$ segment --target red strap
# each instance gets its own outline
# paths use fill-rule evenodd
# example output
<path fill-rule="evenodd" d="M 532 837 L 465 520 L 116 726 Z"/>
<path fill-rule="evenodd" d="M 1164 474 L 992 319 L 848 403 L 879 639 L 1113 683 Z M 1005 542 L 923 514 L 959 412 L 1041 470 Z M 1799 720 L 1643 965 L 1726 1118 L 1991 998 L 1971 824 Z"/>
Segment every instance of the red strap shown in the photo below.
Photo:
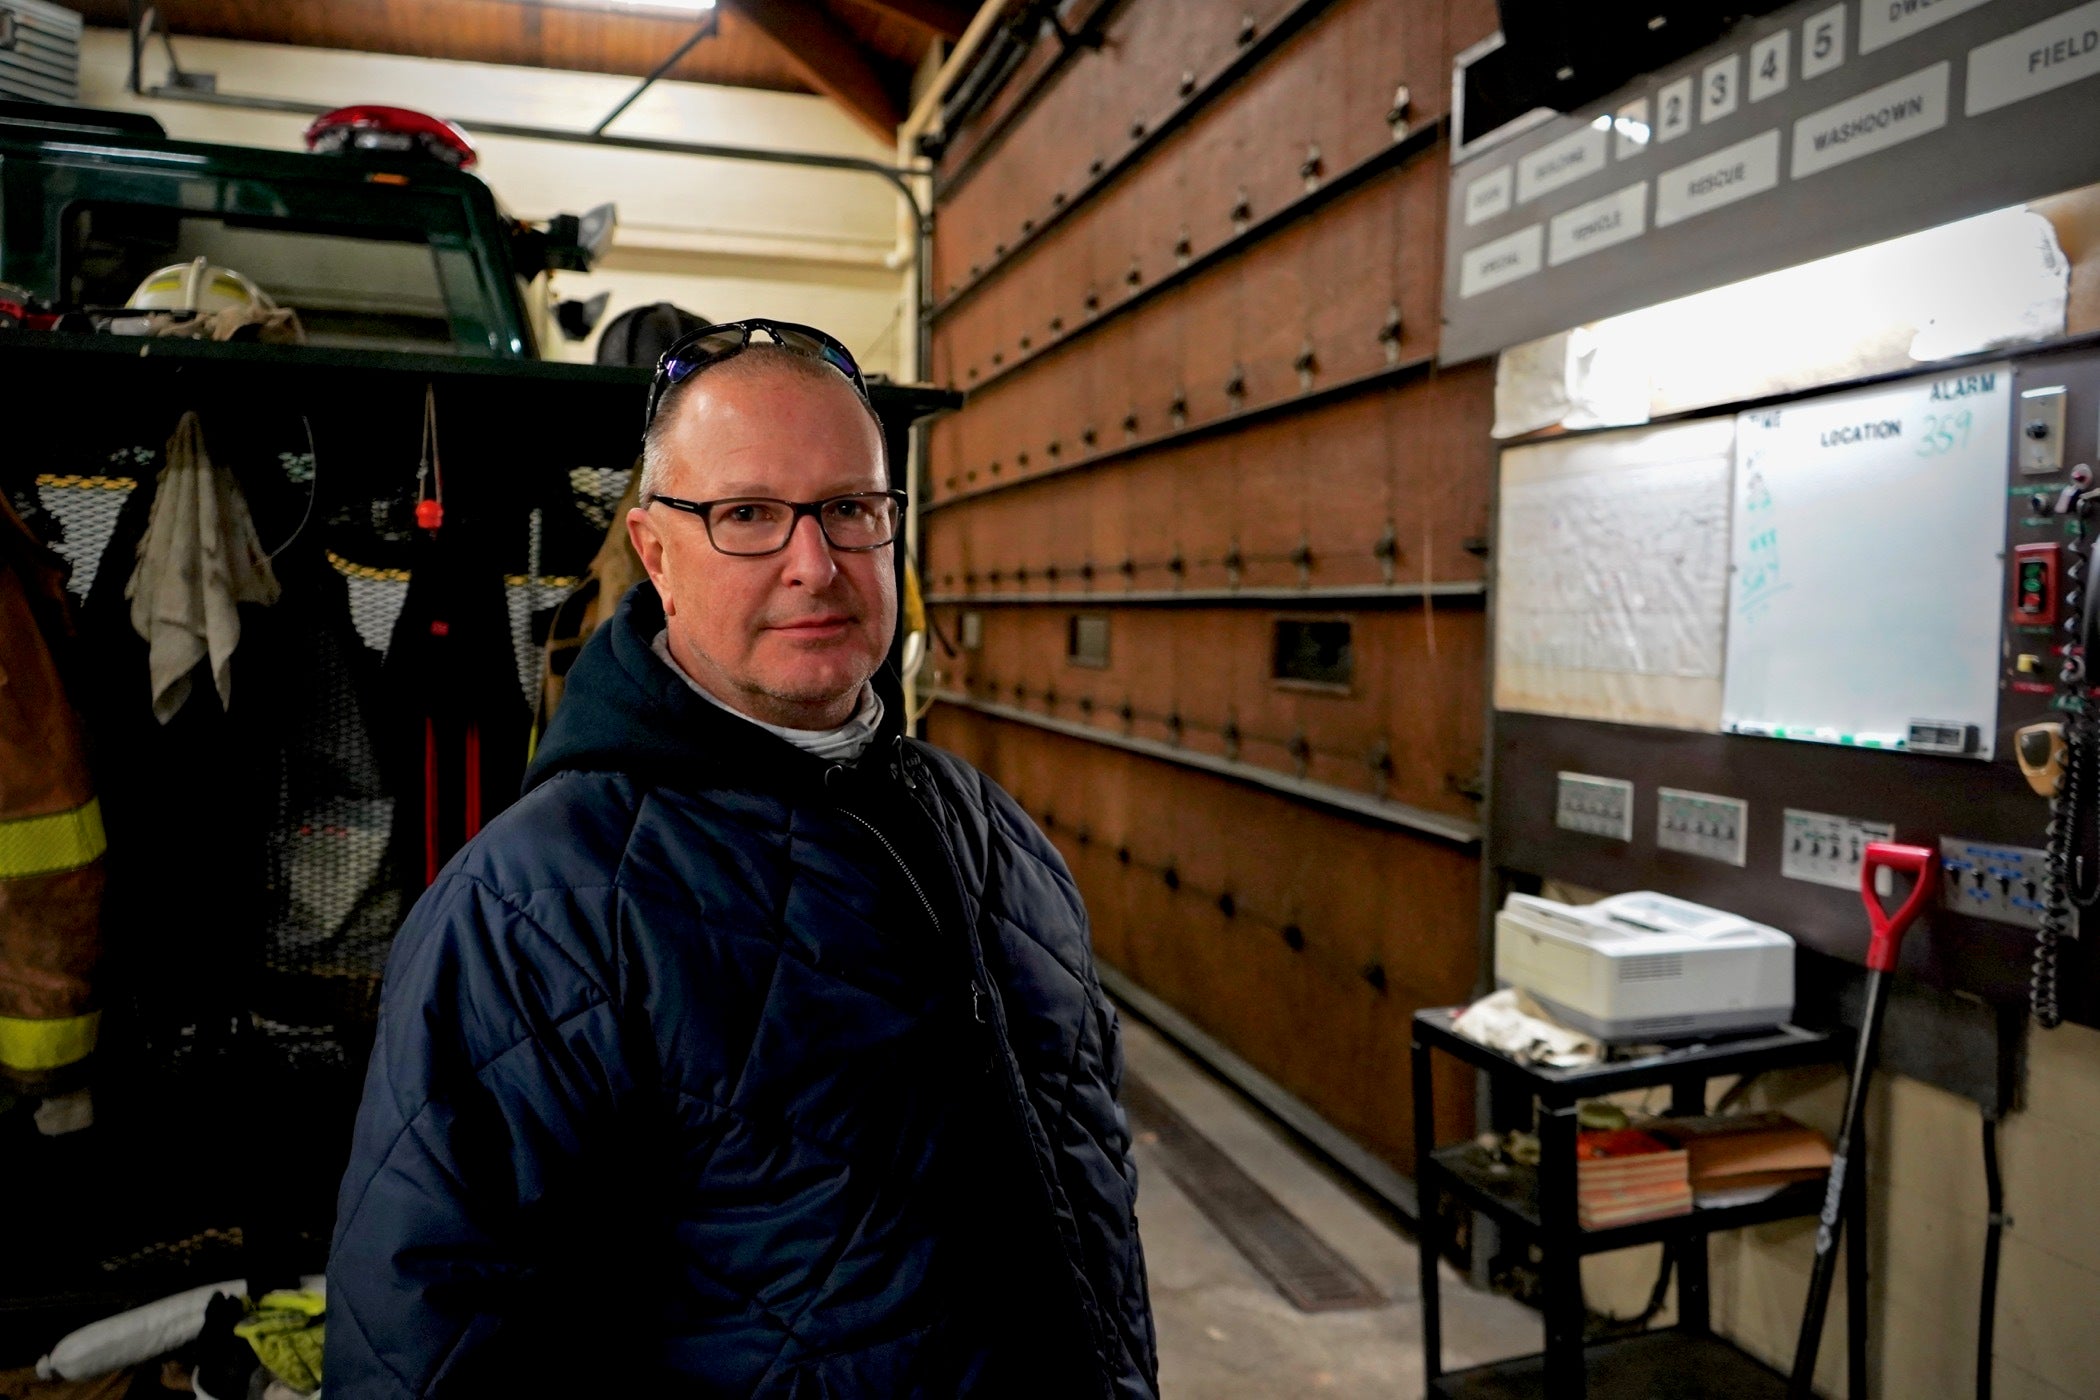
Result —
<path fill-rule="evenodd" d="M 1866 965 L 1872 970 L 1886 972 L 1895 969 L 1903 935 L 1931 898 L 1938 868 L 1938 853 L 1924 847 L 1876 842 L 1867 845 L 1862 865 L 1861 895 L 1869 915 L 1872 932 Z M 1907 871 L 1915 878 L 1911 892 L 1892 916 L 1885 911 L 1875 890 L 1876 873 L 1881 867 Z"/>

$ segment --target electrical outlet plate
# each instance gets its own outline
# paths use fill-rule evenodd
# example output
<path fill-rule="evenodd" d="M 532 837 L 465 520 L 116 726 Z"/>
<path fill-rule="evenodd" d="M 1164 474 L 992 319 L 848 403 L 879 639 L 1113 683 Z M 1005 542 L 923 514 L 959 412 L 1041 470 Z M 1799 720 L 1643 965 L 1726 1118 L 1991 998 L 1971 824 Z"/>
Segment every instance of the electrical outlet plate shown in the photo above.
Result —
<path fill-rule="evenodd" d="M 1730 797 L 1664 787 L 1659 789 L 1657 824 L 1657 844 L 1660 849 L 1676 851 L 1741 867 L 1745 864 L 1745 836 L 1747 824 L 1747 802 Z"/>
<path fill-rule="evenodd" d="M 2039 928 L 2046 868 L 2046 853 L 2042 850 L 1975 841 L 1956 837 L 1941 837 L 1942 903 L 1948 910 L 1978 918 L 2030 928 Z"/>
<path fill-rule="evenodd" d="M 1781 872 L 1783 877 L 1853 891 L 1859 890 L 1864 849 L 1869 842 L 1894 840 L 1892 824 L 1796 809 L 1784 809 Z M 1887 887 L 1891 882 L 1884 868 L 1877 884 Z M 1886 897 L 1888 888 L 1877 891 Z"/>
<path fill-rule="evenodd" d="M 1630 781 L 1563 771 L 1558 773 L 1556 825 L 1563 829 L 1628 842 L 1632 837 L 1633 785 Z"/>

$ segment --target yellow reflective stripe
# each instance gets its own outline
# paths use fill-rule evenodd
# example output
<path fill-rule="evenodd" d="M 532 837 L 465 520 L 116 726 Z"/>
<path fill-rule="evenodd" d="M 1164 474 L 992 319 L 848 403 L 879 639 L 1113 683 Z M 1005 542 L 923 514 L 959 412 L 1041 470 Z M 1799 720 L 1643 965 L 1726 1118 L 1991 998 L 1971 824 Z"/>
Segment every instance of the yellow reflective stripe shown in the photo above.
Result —
<path fill-rule="evenodd" d="M 107 843 L 98 799 L 90 799 L 85 805 L 59 813 L 0 822 L 0 879 L 18 879 L 70 870 L 87 865 L 105 853 Z"/>
<path fill-rule="evenodd" d="M 77 1017 L 49 1020 L 37 1020 L 0 1016 L 0 1067 L 23 1071 L 45 1071 L 67 1066 L 86 1058 L 95 1048 L 101 1011 L 93 1011 Z"/>

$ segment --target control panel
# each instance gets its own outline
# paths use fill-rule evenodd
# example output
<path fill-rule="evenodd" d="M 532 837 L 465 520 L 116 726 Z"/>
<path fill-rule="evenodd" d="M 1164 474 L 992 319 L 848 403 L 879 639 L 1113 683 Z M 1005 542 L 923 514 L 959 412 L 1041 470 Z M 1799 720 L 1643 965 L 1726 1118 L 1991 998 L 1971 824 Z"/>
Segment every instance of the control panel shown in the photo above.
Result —
<path fill-rule="evenodd" d="M 1629 781 L 1561 770 L 1557 775 L 1556 825 L 1565 830 L 1600 836 L 1623 842 L 1632 840 L 1633 784 Z"/>
<path fill-rule="evenodd" d="M 2088 462 L 2067 459 L 2068 415 L 2085 396 L 2044 378 L 2021 390 L 2016 405 L 2014 459 L 2010 476 L 2006 649 L 2001 684 L 2001 727 L 2014 728 L 2050 716 L 2069 634 L 2080 614 L 2088 568 L 2087 541 L 2089 510 L 2081 507 L 2084 494 L 2094 488 L 2094 467 Z"/>
<path fill-rule="evenodd" d="M 1890 823 L 1790 808 L 1784 810 L 1781 874 L 1786 878 L 1850 890 L 1859 890 L 1865 846 L 1872 841 L 1893 841 L 1896 828 Z M 1886 866 L 1878 871 L 1881 885 L 1891 884 Z"/>
<path fill-rule="evenodd" d="M 1956 837 L 1941 838 L 1942 903 L 1945 908 L 1974 917 L 2031 928 L 2039 927 L 2043 906 L 2042 889 L 2047 857 L 2043 850 L 1974 841 Z"/>
<path fill-rule="evenodd" d="M 2015 626 L 2051 627 L 2057 622 L 2059 613 L 2059 574 L 2062 545 L 2056 541 L 2022 543 L 2014 548 L 2015 570 L 2014 599 L 2010 620 Z"/>
<path fill-rule="evenodd" d="M 1749 809 L 1743 800 L 1725 796 L 1666 787 L 1658 789 L 1657 845 L 1660 849 L 1676 851 L 1737 866 L 1745 865 L 1745 834 Z"/>

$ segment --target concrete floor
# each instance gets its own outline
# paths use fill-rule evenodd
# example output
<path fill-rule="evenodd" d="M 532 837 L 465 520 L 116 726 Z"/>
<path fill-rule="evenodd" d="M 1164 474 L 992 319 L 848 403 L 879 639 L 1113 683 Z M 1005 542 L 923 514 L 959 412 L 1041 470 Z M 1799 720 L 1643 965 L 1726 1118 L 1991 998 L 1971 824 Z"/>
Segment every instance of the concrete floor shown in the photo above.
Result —
<path fill-rule="evenodd" d="M 1163 1400 L 1277 1400 L 1315 1394 L 1340 1400 L 1413 1400 L 1424 1393 L 1415 1243 L 1365 1206 L 1267 1119 L 1150 1029 L 1125 1017 L 1128 1067 L 1380 1289 L 1388 1301 L 1375 1309 L 1302 1314 L 1282 1297 L 1177 1189 L 1142 1135 L 1136 1148 L 1141 1177 L 1138 1207 L 1159 1336 Z M 1477 1292 L 1443 1266 L 1444 1365 L 1453 1368 L 1538 1351 L 1543 1344 L 1538 1315 L 1509 1299 Z"/>

